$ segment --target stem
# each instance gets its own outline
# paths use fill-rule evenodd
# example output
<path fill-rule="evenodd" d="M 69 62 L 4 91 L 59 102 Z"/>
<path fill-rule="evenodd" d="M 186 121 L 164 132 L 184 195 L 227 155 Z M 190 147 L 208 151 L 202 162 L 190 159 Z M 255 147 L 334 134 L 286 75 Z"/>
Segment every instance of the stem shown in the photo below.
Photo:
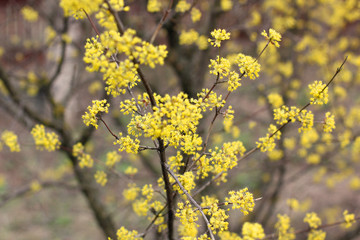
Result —
<path fill-rule="evenodd" d="M 168 231 L 168 238 L 169 240 L 173 240 L 174 239 L 173 234 L 174 236 L 174 223 L 175 217 L 174 210 L 173 193 L 167 169 L 167 166 L 165 152 L 165 148 L 163 140 L 159 138 L 158 140 L 159 144 L 159 148 L 158 148 L 161 164 L 162 173 L 165 185 L 166 197 L 168 209 L 168 219 L 167 223 Z"/>
<path fill-rule="evenodd" d="M 192 204 L 198 209 L 202 216 L 205 222 L 206 222 L 207 228 L 209 232 L 210 236 L 212 240 L 215 240 L 215 238 L 212 232 L 210 225 L 210 223 L 202 210 L 202 208 L 191 196 L 188 192 L 182 185 L 178 178 L 177 177 L 174 172 L 172 172 L 170 168 L 166 163 L 165 165 L 166 169 L 174 179 L 180 188 L 184 193 Z"/>
<path fill-rule="evenodd" d="M 170 0 L 168 7 L 157 26 L 156 29 L 153 34 L 150 40 L 150 42 L 152 45 L 154 41 L 165 21 L 167 17 L 171 11 L 172 6 L 173 4 L 173 0 Z"/>

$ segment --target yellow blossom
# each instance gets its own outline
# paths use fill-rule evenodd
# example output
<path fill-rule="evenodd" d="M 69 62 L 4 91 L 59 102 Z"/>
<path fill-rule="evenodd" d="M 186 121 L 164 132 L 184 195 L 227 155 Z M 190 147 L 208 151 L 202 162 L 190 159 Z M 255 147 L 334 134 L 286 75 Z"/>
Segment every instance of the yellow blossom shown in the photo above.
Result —
<path fill-rule="evenodd" d="M 133 139 L 128 135 L 125 137 L 122 136 L 122 133 L 119 133 L 120 136 L 119 139 L 114 142 L 114 145 L 118 144 L 119 145 L 119 149 L 118 149 L 120 152 L 124 151 L 128 153 L 134 153 L 134 154 L 138 153 L 139 146 L 140 142 L 137 138 Z"/>
<path fill-rule="evenodd" d="M 278 108 L 284 104 L 283 99 L 281 95 L 277 93 L 272 93 L 268 95 L 268 100 L 270 104 L 271 104 L 273 108 Z"/>
<path fill-rule="evenodd" d="M 355 219 L 355 215 L 353 214 L 351 214 L 347 211 L 349 210 L 345 210 L 343 213 L 344 218 L 345 222 L 345 226 L 346 228 L 350 228 L 356 220 Z"/>
<path fill-rule="evenodd" d="M 321 230 L 311 230 L 309 234 L 308 233 L 308 237 L 307 240 L 325 240 L 326 236 L 326 232 L 325 232 Z"/>
<path fill-rule="evenodd" d="M 230 39 L 230 33 L 229 33 L 224 29 L 216 29 L 211 32 L 211 36 L 215 39 L 208 39 L 209 42 L 215 47 L 221 47 L 221 43 L 222 41 Z"/>
<path fill-rule="evenodd" d="M 324 123 L 323 126 L 324 132 L 332 132 L 335 127 L 335 116 L 333 115 L 329 112 L 328 111 L 325 115 Z"/>
<path fill-rule="evenodd" d="M 257 148 L 260 148 L 260 151 L 264 152 L 269 151 L 273 151 L 276 145 L 275 143 L 275 139 L 280 139 L 281 135 L 281 132 L 277 130 L 276 126 L 275 126 L 271 124 L 268 129 L 268 132 L 266 136 L 264 137 L 259 138 L 259 140 L 255 143 L 257 144 Z M 275 133 L 276 131 L 276 135 Z"/>
<path fill-rule="evenodd" d="M 79 166 L 82 168 L 87 167 L 91 168 L 93 165 L 94 160 L 92 159 L 90 155 L 85 153 L 84 150 L 84 146 L 81 144 L 83 143 L 78 142 L 73 146 L 72 153 L 75 158 L 76 156 L 79 162 Z"/>
<path fill-rule="evenodd" d="M 288 198 L 286 202 L 287 204 L 290 208 L 290 209 L 294 211 L 298 211 L 300 207 L 300 204 L 298 200 L 294 198 L 290 198 L 289 200 Z"/>
<path fill-rule="evenodd" d="M 6 144 L 4 145 L 8 146 L 11 152 L 20 152 L 20 146 L 18 142 L 18 138 L 16 134 L 11 131 L 9 131 L 5 130 L 1 135 L 1 140 Z"/>
<path fill-rule="evenodd" d="M 92 106 L 88 106 L 88 111 L 90 112 L 85 112 L 85 115 L 82 116 L 83 120 L 86 125 L 86 126 L 93 125 L 97 130 L 98 126 L 97 122 L 98 118 L 98 114 L 102 113 L 103 112 L 108 113 L 108 109 L 110 105 L 111 104 L 107 103 L 106 99 L 102 100 L 94 100 L 92 101 L 93 105 Z"/>
<path fill-rule="evenodd" d="M 185 12 L 189 10 L 191 6 L 192 5 L 185 0 L 179 0 L 175 8 L 175 11 L 178 12 L 184 13 Z"/>
<path fill-rule="evenodd" d="M 279 41 L 280 42 L 282 37 L 281 34 L 280 34 L 273 29 L 271 27 L 269 30 L 269 35 L 264 29 L 263 32 L 260 34 L 263 35 L 269 42 L 277 47 L 281 46 L 279 45 Z"/>
<path fill-rule="evenodd" d="M 106 156 L 106 166 L 111 167 L 113 167 L 116 163 L 120 161 L 121 157 L 121 155 L 120 155 L 115 151 L 110 151 L 112 152 L 108 152 Z"/>
<path fill-rule="evenodd" d="M 134 240 L 141 239 L 143 238 L 137 237 L 138 233 L 136 230 L 130 231 L 123 227 L 122 226 L 119 230 L 118 228 L 117 235 L 117 239 L 120 240 Z"/>
<path fill-rule="evenodd" d="M 180 220 L 181 225 L 178 230 L 181 236 L 185 236 L 196 237 L 198 231 L 197 228 L 199 226 L 196 222 L 198 221 L 198 211 L 195 211 L 192 207 L 189 201 L 186 201 L 186 203 L 180 202 L 178 204 L 178 208 L 176 212 L 175 216 L 179 218 Z"/>
<path fill-rule="evenodd" d="M 161 1 L 157 0 L 149 0 L 147 4 L 147 11 L 150 12 L 158 12 L 160 11 L 162 6 Z"/>
<path fill-rule="evenodd" d="M 249 78 L 253 80 L 257 77 L 259 77 L 260 65 L 253 57 L 244 55 L 244 54 L 241 53 L 237 55 L 236 64 L 237 64 L 239 68 L 241 73 L 246 77 L 248 76 Z"/>
<path fill-rule="evenodd" d="M 255 223 L 245 222 L 243 225 L 242 230 L 243 240 L 259 240 L 264 238 L 265 236 L 263 228 L 260 223 Z"/>
<path fill-rule="evenodd" d="M 326 84 L 323 84 L 322 81 L 315 81 L 315 82 L 309 85 L 310 93 L 311 96 L 310 101 L 311 104 L 318 104 L 320 105 L 327 104 L 328 100 L 328 89 L 326 86 Z"/>
<path fill-rule="evenodd" d="M 248 188 L 244 188 L 244 189 L 237 191 L 230 191 L 229 193 L 230 197 L 229 198 L 227 197 L 224 199 L 227 201 L 226 205 L 231 204 L 232 204 L 232 209 L 240 209 L 241 213 L 242 211 L 244 215 L 246 215 L 253 211 L 255 203 L 254 202 L 253 194 L 248 191 Z"/>
<path fill-rule="evenodd" d="M 29 6 L 25 6 L 21 9 L 21 13 L 25 20 L 29 21 L 30 22 L 34 22 L 38 20 L 38 15 L 37 11 L 36 11 L 31 7 Z"/>
<path fill-rule="evenodd" d="M 134 167 L 130 166 L 126 168 L 124 173 L 127 175 L 135 175 L 138 171 L 138 169 Z"/>
<path fill-rule="evenodd" d="M 311 213 L 307 213 L 304 219 L 304 222 L 307 222 L 309 224 L 310 228 L 315 229 L 317 229 L 321 224 L 321 220 L 317 215 L 316 213 L 312 212 Z"/>
<path fill-rule="evenodd" d="M 275 225 L 278 235 L 278 240 L 290 240 L 295 239 L 294 229 L 290 227 L 290 220 L 289 216 L 285 215 L 277 214 L 278 221 Z"/>
<path fill-rule="evenodd" d="M 107 182 L 107 174 L 103 171 L 97 171 L 94 176 L 97 183 L 101 185 L 101 186 L 105 186 L 105 185 Z"/>
<path fill-rule="evenodd" d="M 202 35 L 200 35 L 197 40 L 196 43 L 199 49 L 202 50 L 206 50 L 208 47 L 208 41 L 206 36 Z"/>
<path fill-rule="evenodd" d="M 201 12 L 198 8 L 194 7 L 193 7 L 191 11 L 191 18 L 194 23 L 200 20 L 201 16 Z"/>
<path fill-rule="evenodd" d="M 194 172 L 186 172 L 183 174 L 178 176 L 178 178 L 181 184 L 188 193 L 190 193 L 191 190 L 195 188 L 196 185 L 195 184 L 194 179 L 195 181 L 195 177 L 193 173 Z M 177 184 L 176 184 L 172 186 L 175 187 L 173 188 L 179 192 L 179 194 L 183 194 L 183 192 Z"/>
<path fill-rule="evenodd" d="M 231 65 L 229 60 L 225 58 L 217 56 L 217 58 L 216 60 L 210 59 L 210 63 L 209 67 L 211 70 L 210 69 L 210 74 L 219 75 L 220 80 L 221 79 L 228 76 L 230 72 L 230 69 Z"/>
<path fill-rule="evenodd" d="M 221 0 L 220 3 L 221 9 L 224 11 L 228 11 L 232 9 L 233 5 L 233 4 L 232 0 Z"/>
<path fill-rule="evenodd" d="M 129 184 L 127 189 L 124 190 L 123 193 L 122 193 L 126 201 L 130 202 L 136 199 L 140 191 L 140 188 L 135 185 L 137 184 Z"/>
<path fill-rule="evenodd" d="M 60 144 L 59 137 L 54 133 L 46 133 L 45 131 L 45 127 L 42 125 L 37 125 L 32 129 L 31 133 L 35 142 L 37 149 L 43 150 L 45 149 L 50 152 L 53 151 L 54 151 L 60 148 Z"/>
<path fill-rule="evenodd" d="M 192 29 L 188 30 L 190 31 L 181 31 L 181 33 L 179 37 L 179 44 L 182 45 L 190 45 L 194 43 L 198 40 L 199 34 L 196 30 Z"/>
<path fill-rule="evenodd" d="M 81 19 L 85 17 L 86 16 L 83 12 L 83 10 L 87 12 L 89 15 L 93 13 L 98 11 L 100 7 L 103 2 L 102 0 L 84 1 L 85 0 L 78 1 L 80 0 L 61 0 L 59 5 L 63 8 L 64 12 L 64 16 L 69 16 L 74 15 L 75 19 L 81 18 Z"/>

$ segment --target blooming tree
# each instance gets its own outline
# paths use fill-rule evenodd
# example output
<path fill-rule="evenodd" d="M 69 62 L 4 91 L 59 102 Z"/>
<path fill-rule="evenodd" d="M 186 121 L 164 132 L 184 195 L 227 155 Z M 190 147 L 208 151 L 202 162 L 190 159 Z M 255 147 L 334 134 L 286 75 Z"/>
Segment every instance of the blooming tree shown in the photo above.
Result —
<path fill-rule="evenodd" d="M 18 132 L 5 121 L 0 144 L 5 161 L 25 151 L 47 151 L 52 156 L 63 153 L 68 164 L 53 165 L 48 175 L 41 168 L 26 188 L 13 192 L 4 172 L 0 177 L 2 187 L 0 207 L 15 198 L 53 186 L 71 188 L 73 179 L 85 198 L 97 224 L 107 239 L 245 239 L 294 239 L 305 232 L 308 239 L 325 239 L 329 226 L 346 229 L 333 234 L 340 239 L 349 239 L 358 232 L 355 201 L 352 194 L 344 195 L 345 200 L 338 203 L 340 209 L 323 224 L 328 211 L 321 203 L 346 186 L 348 192 L 355 193 L 360 190 L 360 178 L 355 173 L 359 168 L 360 138 L 358 133 L 359 109 L 354 104 L 358 99 L 359 75 L 353 70 L 360 65 L 358 53 L 359 5 L 354 1 L 277 1 L 215 0 L 211 1 L 165 0 L 134 1 L 114 0 L 62 0 L 55 4 L 31 4 L 21 7 L 21 16 L 27 24 L 46 23 L 45 36 L 37 44 L 21 39 L 8 45 L 24 44 L 14 56 L 16 72 L 6 64 L 12 56 L 12 47 L 1 48 L 0 83 L 2 109 L 26 129 L 26 134 Z M 25 64 L 26 43 L 33 49 L 39 44 L 47 70 L 31 63 Z M 320 187 L 318 200 L 309 201 L 304 193 L 312 190 L 311 186 Z M 62 10 L 61 15 L 51 14 L 53 9 Z M 121 213 L 123 208 L 130 209 L 132 213 Z M 345 198 L 354 201 L 353 205 L 346 204 Z M 132 215 L 130 219 L 123 219 L 126 214 Z M 105 200 L 105 194 L 114 200 Z M 120 213 L 118 219 L 112 211 Z"/>

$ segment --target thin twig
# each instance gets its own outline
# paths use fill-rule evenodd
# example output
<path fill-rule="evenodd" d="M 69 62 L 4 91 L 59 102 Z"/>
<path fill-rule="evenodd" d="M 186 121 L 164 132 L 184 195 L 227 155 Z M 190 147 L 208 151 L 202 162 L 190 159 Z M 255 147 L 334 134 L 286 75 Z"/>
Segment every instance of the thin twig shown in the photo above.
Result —
<path fill-rule="evenodd" d="M 184 193 L 192 204 L 198 209 L 201 214 L 203 218 L 206 223 L 210 236 L 212 240 L 215 240 L 215 238 L 213 234 L 210 226 L 210 222 L 208 220 L 206 216 L 202 210 L 202 207 L 196 202 L 182 185 L 181 183 L 175 174 L 166 163 L 165 165 L 166 169 L 176 182 L 180 188 Z"/>
<path fill-rule="evenodd" d="M 106 123 L 102 118 L 103 117 L 99 116 L 96 118 L 101 121 L 106 127 L 107 129 L 113 137 L 117 140 L 119 140 L 119 137 L 113 133 Z"/>
<path fill-rule="evenodd" d="M 221 176 L 223 172 L 221 172 L 214 177 L 212 178 L 201 187 L 197 190 L 195 194 L 199 194 L 202 191 L 208 186 L 215 180 Z M 341 71 L 343 66 L 347 60 L 347 58 L 346 56 L 340 67 L 338 68 L 337 69 L 335 73 L 331 79 L 322 90 L 322 91 L 326 90 L 324 89 L 329 86 L 329 85 Z M 245 153 L 242 157 L 237 160 L 240 161 L 246 158 L 259 149 L 258 147 L 253 147 L 252 149 Z M 288 120 L 288 121 L 279 127 L 274 133 L 269 136 L 269 138 L 271 138 L 278 132 L 282 130 L 285 126 L 291 122 L 291 120 Z M 309 106 L 310 106 L 310 102 L 300 109 L 299 113 L 301 112 Z"/>
<path fill-rule="evenodd" d="M 322 229 L 335 226 L 342 224 L 347 223 L 344 219 L 343 221 L 339 221 L 332 223 L 320 225 L 320 226 L 315 229 Z M 294 233 L 295 235 L 309 232 L 314 229 L 309 227 L 308 228 L 295 231 Z M 274 239 L 278 237 L 278 233 L 274 233 L 266 235 L 264 239 Z M 354 221 L 356 221 L 360 220 L 360 215 L 359 217 L 355 217 Z"/>
<path fill-rule="evenodd" d="M 159 32 L 165 21 L 167 17 L 171 11 L 173 3 L 173 0 L 170 0 L 167 10 L 165 11 L 153 34 L 150 40 L 150 42 L 152 45 L 154 41 Z"/>

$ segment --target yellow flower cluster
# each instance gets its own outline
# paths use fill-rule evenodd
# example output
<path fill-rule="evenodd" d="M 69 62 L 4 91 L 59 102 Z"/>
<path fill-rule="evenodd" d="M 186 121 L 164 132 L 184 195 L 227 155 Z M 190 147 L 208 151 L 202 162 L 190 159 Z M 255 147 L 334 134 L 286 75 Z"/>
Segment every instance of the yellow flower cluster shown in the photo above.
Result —
<path fill-rule="evenodd" d="M 192 29 L 188 30 L 190 31 L 181 31 L 181 33 L 179 37 L 179 44 L 182 45 L 190 45 L 196 42 L 199 36 L 199 34 L 196 30 Z"/>
<path fill-rule="evenodd" d="M 50 133 L 46 133 L 45 131 L 45 127 L 42 125 L 35 125 L 35 126 L 31 131 L 31 133 L 35 142 L 37 150 L 38 149 L 43 150 L 45 149 L 50 152 L 59 149 L 61 144 L 59 140 L 59 137 L 54 132 Z"/>
<path fill-rule="evenodd" d="M 82 1 L 76 0 L 61 0 L 60 3 L 60 7 L 62 7 L 64 11 L 64 16 L 66 17 L 74 15 L 75 19 L 81 18 L 81 19 L 85 17 L 85 15 L 82 11 L 82 10 L 86 11 L 89 15 L 99 10 L 101 5 L 103 2 L 103 0 L 96 0 L 92 1 L 80 0 Z"/>
<path fill-rule="evenodd" d="M 127 175 L 135 175 L 138 171 L 138 169 L 132 166 L 128 166 L 125 170 L 124 173 Z"/>
<path fill-rule="evenodd" d="M 189 201 L 186 201 L 185 204 L 183 202 L 179 202 L 178 205 L 175 216 L 179 218 L 181 223 L 181 226 L 179 226 L 178 230 L 181 236 L 194 237 L 192 238 L 196 237 L 198 231 L 197 228 L 199 226 L 196 222 L 198 221 L 198 215 L 199 213 L 195 210 L 193 209 Z"/>
<path fill-rule="evenodd" d="M 245 153 L 246 149 L 241 141 L 236 141 L 232 142 L 224 143 L 221 149 L 217 148 L 216 146 L 214 150 L 209 150 L 211 154 L 210 161 L 211 161 L 212 169 L 213 174 L 217 174 L 222 172 L 226 172 L 236 166 L 237 166 L 238 159 L 237 156 L 241 156 Z"/>
<path fill-rule="evenodd" d="M 210 207 L 207 211 L 207 215 L 211 216 L 209 222 L 210 222 L 210 226 L 214 234 L 215 234 L 218 232 L 220 233 L 224 231 L 228 230 L 228 226 L 229 224 L 227 220 L 229 217 L 226 213 L 226 211 L 225 210 L 218 207 L 218 202 L 214 202 L 214 203 L 210 205 Z"/>
<path fill-rule="evenodd" d="M 315 229 L 317 229 L 321 224 L 321 220 L 317 215 L 315 212 L 310 212 L 312 213 L 307 213 L 304 219 L 304 222 L 307 222 L 309 224 L 310 228 Z"/>
<path fill-rule="evenodd" d="M 36 11 L 31 7 L 29 6 L 25 6 L 21 9 L 21 13 L 24 19 L 30 22 L 34 22 L 37 21 L 38 17 L 38 15 L 37 11 Z"/>
<path fill-rule="evenodd" d="M 117 151 L 110 151 L 112 152 L 108 152 L 106 156 L 106 166 L 111 168 L 112 167 L 118 162 L 121 160 L 121 155 L 118 154 Z"/>
<path fill-rule="evenodd" d="M 191 18 L 194 23 L 200 20 L 201 18 L 201 12 L 198 8 L 194 7 L 193 7 L 191 11 Z"/>
<path fill-rule="evenodd" d="M 178 176 L 178 178 L 181 184 L 188 193 L 190 194 L 191 190 L 193 190 L 194 189 L 196 185 L 194 179 L 195 181 L 195 177 L 193 173 L 193 172 L 188 171 L 183 174 Z M 178 184 L 174 184 L 173 187 L 174 190 L 179 192 L 180 195 L 184 194 L 182 190 L 180 188 Z"/>
<path fill-rule="evenodd" d="M 141 191 L 142 197 L 139 198 L 134 201 L 132 205 L 134 212 L 139 216 L 147 216 L 151 207 L 150 208 L 151 203 L 150 203 L 153 197 L 154 190 L 153 189 L 151 184 L 149 185 L 145 185 L 142 189 Z"/>
<path fill-rule="evenodd" d="M 291 121 L 291 122 L 295 122 L 296 120 L 303 124 L 301 126 L 299 129 L 299 133 L 303 131 L 307 131 L 311 129 L 312 129 L 314 122 L 314 116 L 312 112 L 307 110 L 302 110 L 301 113 L 299 108 L 292 106 L 290 108 L 284 105 L 282 107 L 274 109 L 274 119 L 278 125 L 282 125 L 287 123 Z"/>
<path fill-rule="evenodd" d="M 259 77 L 260 68 L 261 66 L 260 65 L 253 57 L 245 55 L 241 53 L 239 54 L 238 54 L 235 62 L 238 66 L 240 70 L 240 71 L 245 77 L 249 76 L 248 77 L 253 80 L 257 77 Z"/>
<path fill-rule="evenodd" d="M 5 130 L 1 135 L 1 140 L 6 144 L 4 145 L 8 146 L 11 152 L 20 152 L 20 146 L 18 142 L 18 138 L 16 134 L 11 131 L 9 131 Z M 1 149 L 1 141 L 0 143 L 0 151 Z"/>
<path fill-rule="evenodd" d="M 222 231 L 224 232 L 220 232 L 218 235 L 220 238 L 220 240 L 242 240 L 242 238 L 235 233 L 234 233 L 227 231 Z"/>
<path fill-rule="evenodd" d="M 119 133 L 120 136 L 119 139 L 114 142 L 114 146 L 116 144 L 120 145 L 118 150 L 121 151 L 119 152 L 125 151 L 128 153 L 132 153 L 137 154 L 138 152 L 140 142 L 137 138 L 133 139 L 128 135 L 125 137 L 122 136 L 122 133 Z"/>
<path fill-rule="evenodd" d="M 202 91 L 201 92 L 197 94 L 198 98 L 198 100 L 196 100 L 196 102 L 202 110 L 204 113 L 207 109 L 210 111 L 211 111 L 215 108 L 220 108 L 224 107 L 225 103 L 225 100 L 222 99 L 222 95 L 217 96 L 216 92 L 212 91 L 208 96 L 207 94 L 209 91 L 209 89 L 202 89 Z M 204 97 L 207 95 L 207 98 Z"/>
<path fill-rule="evenodd" d="M 312 112 L 307 110 L 302 110 L 297 117 L 299 122 L 303 123 L 302 124 L 300 128 L 298 130 L 300 134 L 303 131 L 308 131 L 312 129 L 314 120 L 314 116 Z"/>
<path fill-rule="evenodd" d="M 95 179 L 97 183 L 101 185 L 101 186 L 105 186 L 105 185 L 107 182 L 107 174 L 103 171 L 97 171 L 94 176 Z"/>
<path fill-rule="evenodd" d="M 98 71 L 104 73 L 103 78 L 107 85 L 106 89 L 108 94 L 111 94 L 115 97 L 121 94 L 124 94 L 126 88 L 135 86 L 139 80 L 137 73 L 138 64 L 133 63 L 135 59 L 139 64 L 143 64 L 154 68 L 156 64 L 164 65 L 164 59 L 167 55 L 166 45 L 155 46 L 143 40 L 135 35 L 136 31 L 132 29 L 127 29 L 122 36 L 121 34 L 114 30 L 106 31 L 99 36 L 100 42 L 97 38 L 88 39 L 85 48 L 84 62 L 90 64 L 86 69 L 91 72 Z M 113 61 L 115 54 L 126 54 L 127 58 L 119 62 Z"/>
<path fill-rule="evenodd" d="M 172 156 L 168 158 L 168 164 L 171 170 L 176 172 L 179 171 L 182 166 L 185 166 L 185 163 L 181 160 L 183 160 L 183 155 L 182 157 L 181 151 L 177 151 L 177 152 L 176 156 Z"/>
<path fill-rule="evenodd" d="M 276 126 L 271 124 L 268 129 L 268 133 L 267 133 L 266 137 L 262 137 L 256 142 L 257 146 L 257 148 L 260 148 L 260 151 L 264 152 L 269 151 L 269 152 L 273 150 L 274 149 L 276 145 L 275 143 L 275 139 L 277 139 L 279 140 L 281 136 L 281 132 L 279 131 L 276 132 L 276 129 L 277 130 Z M 275 132 L 277 133 L 274 135 L 273 135 Z"/>
<path fill-rule="evenodd" d="M 122 226 L 119 230 L 118 228 L 117 235 L 117 239 L 120 240 L 133 240 L 142 239 L 141 237 L 137 237 L 138 233 L 136 230 L 130 231 L 123 227 Z"/>
<path fill-rule="evenodd" d="M 126 201 L 130 202 L 131 201 L 135 200 L 137 197 L 140 191 L 140 188 L 135 185 L 137 184 L 131 183 L 133 184 L 129 184 L 127 189 L 124 190 L 122 194 Z"/>
<path fill-rule="evenodd" d="M 307 240 L 325 240 L 326 236 L 326 232 L 325 232 L 321 230 L 311 230 L 309 234 L 308 233 L 308 237 Z"/>
<path fill-rule="evenodd" d="M 160 11 L 162 6 L 161 1 L 157 0 L 149 0 L 147 4 L 147 11 L 150 12 L 158 12 Z"/>
<path fill-rule="evenodd" d="M 164 64 L 164 60 L 167 55 L 166 45 L 161 45 L 156 47 L 148 42 L 143 41 L 141 46 L 136 46 L 133 55 L 140 63 L 141 64 L 147 65 L 152 68 L 155 68 L 156 63 L 157 64 L 162 65 Z"/>
<path fill-rule="evenodd" d="M 324 132 L 329 132 L 329 133 L 333 131 L 335 128 L 335 116 L 333 115 L 329 112 L 328 111 L 325 115 L 325 117 L 323 126 Z"/>
<path fill-rule="evenodd" d="M 285 215 L 277 214 L 278 221 L 275 225 L 275 227 L 277 231 L 278 236 L 278 240 L 290 240 L 295 239 L 294 229 L 290 227 L 290 220 L 289 216 Z"/>
<path fill-rule="evenodd" d="M 328 89 L 326 86 L 326 84 L 323 84 L 322 81 L 315 81 L 315 82 L 309 85 L 310 93 L 311 96 L 310 101 L 311 104 L 318 104 L 320 105 L 327 104 L 328 100 Z"/>
<path fill-rule="evenodd" d="M 191 5 L 189 2 L 188 4 L 186 0 L 179 0 L 175 8 L 175 11 L 178 12 L 183 13 L 189 10 L 191 6 Z"/>
<path fill-rule="evenodd" d="M 72 154 L 75 158 L 76 156 L 79 161 L 79 166 L 82 168 L 87 167 L 91 168 L 93 165 L 94 160 L 92 159 L 90 155 L 85 153 L 84 150 L 84 146 L 79 142 L 80 143 L 76 143 L 73 147 Z"/>
<path fill-rule="evenodd" d="M 350 228 L 353 224 L 354 222 L 355 224 L 355 215 L 353 214 L 351 214 L 347 211 L 349 210 L 345 210 L 343 213 L 344 218 L 345 222 L 345 228 Z"/>
<path fill-rule="evenodd" d="M 237 191 L 231 191 L 229 192 L 230 198 L 226 197 L 226 205 L 231 204 L 232 204 L 232 209 L 240 209 L 241 213 L 242 211 L 244 215 L 246 215 L 253 211 L 255 205 L 254 201 L 253 194 L 248 191 L 248 188 L 244 188 L 244 189 Z"/>
<path fill-rule="evenodd" d="M 187 154 L 192 154 L 201 149 L 202 139 L 196 132 L 197 127 L 202 116 L 200 107 L 196 104 L 195 100 L 190 100 L 187 95 L 183 93 L 180 93 L 176 96 L 165 95 L 164 97 L 154 94 L 157 104 L 157 106 L 153 108 L 153 112 L 149 112 L 141 116 L 137 116 L 136 118 L 132 118 L 129 124 L 129 133 L 138 136 L 144 135 L 153 139 L 159 138 L 163 139 L 165 143 L 176 148 L 178 147 Z"/>
<path fill-rule="evenodd" d="M 260 34 L 265 37 L 269 42 L 277 47 L 281 46 L 279 45 L 279 41 L 280 42 L 282 37 L 280 33 L 276 32 L 274 29 L 270 28 L 269 31 L 269 35 L 264 29 L 263 32 Z"/>
<path fill-rule="evenodd" d="M 281 107 L 284 103 L 283 99 L 281 95 L 277 93 L 272 93 L 267 96 L 267 97 L 270 104 L 271 104 L 273 108 L 277 108 Z"/>
<path fill-rule="evenodd" d="M 265 236 L 265 234 L 263 228 L 260 223 L 255 223 L 245 222 L 243 225 L 242 230 L 243 240 L 259 240 L 264 238 Z"/>
<path fill-rule="evenodd" d="M 106 99 L 102 100 L 93 100 L 92 103 L 93 105 L 87 108 L 89 112 L 85 112 L 85 115 L 82 116 L 82 118 L 86 126 L 93 125 L 97 130 L 98 126 L 97 122 L 98 114 L 103 112 L 108 113 L 108 109 L 110 105 L 111 104 L 107 103 Z"/>
<path fill-rule="evenodd" d="M 213 39 L 208 39 L 208 43 L 209 42 L 215 47 L 221 47 L 221 43 L 222 41 L 230 39 L 230 33 L 229 33 L 224 29 L 216 29 L 211 32 L 211 37 L 212 35 Z"/>
<path fill-rule="evenodd" d="M 230 70 L 231 64 L 229 60 L 225 58 L 217 56 L 217 58 L 216 60 L 210 59 L 210 63 L 209 67 L 211 70 L 210 69 L 210 74 L 219 75 L 220 80 L 221 79 L 224 77 L 228 77 Z"/>
<path fill-rule="evenodd" d="M 93 37 L 90 41 L 88 38 L 85 48 L 85 55 L 83 59 L 85 63 L 91 64 L 86 69 L 91 72 L 95 71 L 99 71 L 104 73 L 103 78 L 107 86 L 105 89 L 107 93 L 112 95 L 115 97 L 121 94 L 125 94 L 125 88 L 135 86 L 139 80 L 136 70 L 138 66 L 128 59 L 125 60 L 118 63 L 114 62 L 109 62 L 108 57 L 104 56 L 105 47 Z M 128 51 L 129 49 L 127 48 L 121 50 Z M 107 54 L 112 51 L 108 49 Z M 126 35 L 124 33 L 124 38 Z"/>
<path fill-rule="evenodd" d="M 223 11 L 228 11 L 232 9 L 233 5 L 233 4 L 232 0 L 221 0 L 220 2 L 220 6 Z"/>

